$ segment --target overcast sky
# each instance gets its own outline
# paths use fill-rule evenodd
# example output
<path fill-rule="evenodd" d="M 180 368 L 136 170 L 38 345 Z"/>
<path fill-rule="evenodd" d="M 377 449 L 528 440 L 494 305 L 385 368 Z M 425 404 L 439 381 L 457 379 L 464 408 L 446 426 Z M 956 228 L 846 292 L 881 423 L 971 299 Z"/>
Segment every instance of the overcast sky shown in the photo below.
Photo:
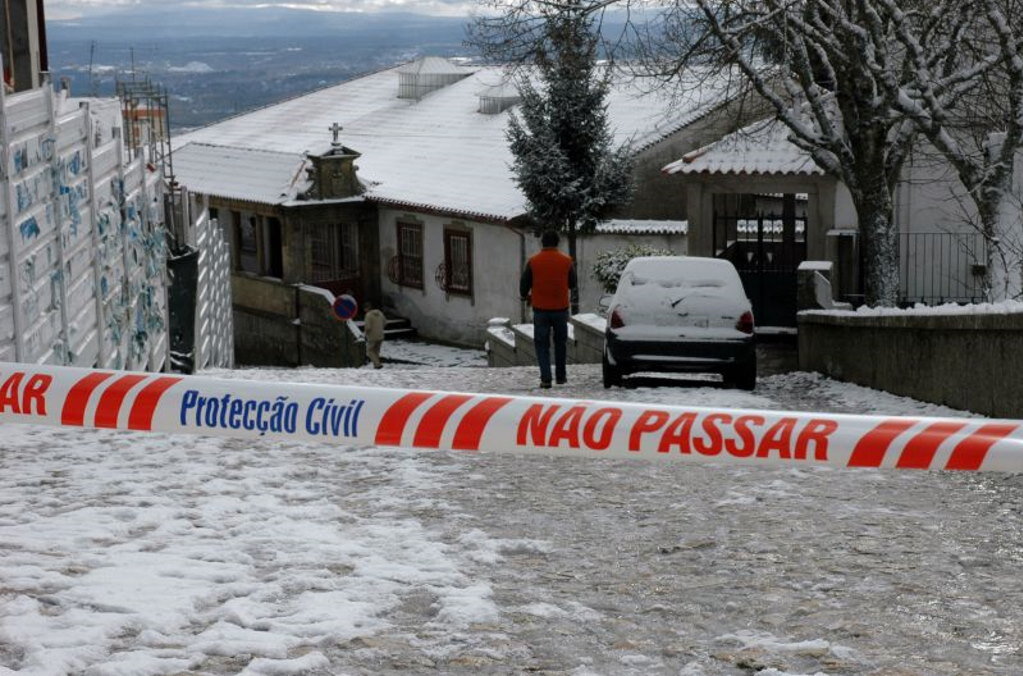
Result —
<path fill-rule="evenodd" d="M 472 0 L 289 0 L 278 2 L 271 0 L 188 0 L 174 3 L 184 11 L 190 6 L 254 8 L 273 6 L 324 11 L 357 11 L 366 12 L 386 10 L 396 10 L 435 15 L 466 16 L 474 4 Z M 45 7 L 47 19 L 68 19 L 112 9 L 123 9 L 148 5 L 164 8 L 168 5 L 167 0 L 47 0 Z"/>

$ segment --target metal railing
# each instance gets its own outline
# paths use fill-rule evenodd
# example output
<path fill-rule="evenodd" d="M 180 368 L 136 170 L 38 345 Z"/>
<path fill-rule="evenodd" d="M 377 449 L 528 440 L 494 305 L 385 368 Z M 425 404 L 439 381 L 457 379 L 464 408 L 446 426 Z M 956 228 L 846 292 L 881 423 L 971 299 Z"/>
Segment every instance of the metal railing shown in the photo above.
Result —
<path fill-rule="evenodd" d="M 900 304 L 922 303 L 930 305 L 952 302 L 979 302 L 984 300 L 983 279 L 986 271 L 987 243 L 982 234 L 975 232 L 955 233 L 941 232 L 899 233 Z"/>

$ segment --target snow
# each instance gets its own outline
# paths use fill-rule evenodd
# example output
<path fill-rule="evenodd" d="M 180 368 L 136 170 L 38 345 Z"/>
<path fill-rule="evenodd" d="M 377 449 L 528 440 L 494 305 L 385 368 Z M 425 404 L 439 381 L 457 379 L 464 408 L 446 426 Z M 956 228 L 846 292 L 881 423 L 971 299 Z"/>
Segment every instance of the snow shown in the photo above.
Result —
<path fill-rule="evenodd" d="M 1023 301 L 1006 300 L 993 303 L 964 304 L 948 303 L 934 306 L 930 306 L 918 303 L 908 308 L 876 307 L 861 306 L 855 310 L 808 310 L 799 314 L 873 317 L 886 316 L 908 316 L 912 315 L 923 316 L 974 315 L 998 315 L 1023 313 Z"/>
<path fill-rule="evenodd" d="M 265 151 L 300 157 L 304 152 L 321 153 L 329 148 L 331 125 L 342 124 L 341 142 L 362 154 L 358 162 L 360 179 L 369 187 L 364 197 L 383 203 L 415 207 L 432 207 L 476 217 L 512 218 L 526 211 L 525 198 L 516 186 L 511 170 L 512 156 L 505 137 L 510 111 L 490 115 L 478 113 L 479 93 L 505 75 L 498 65 L 472 68 L 440 64 L 432 57 L 412 65 L 384 70 L 237 116 L 173 138 L 175 153 L 191 142 L 223 148 L 222 162 L 231 164 L 238 174 L 249 170 L 246 158 L 236 156 L 239 151 Z M 680 89 L 686 93 L 675 98 L 667 92 L 643 92 L 643 84 L 619 80 L 613 82 L 607 100 L 614 147 L 631 140 L 637 153 L 714 110 L 729 95 L 725 78 L 714 81 L 694 77 L 694 86 Z M 450 71 L 467 77 L 416 99 L 398 99 L 399 80 L 420 67 L 428 68 L 427 76 Z M 175 154 L 176 179 L 196 192 L 203 192 L 204 173 L 179 171 Z"/>
<path fill-rule="evenodd" d="M 596 330 L 597 332 L 602 333 L 605 331 L 607 322 L 606 318 L 594 313 L 585 313 L 581 314 L 573 315 L 573 319 Z"/>
<path fill-rule="evenodd" d="M 198 143 L 193 143 L 177 149 L 174 153 L 175 174 L 188 178 L 189 184 L 206 195 L 245 200 L 267 204 L 280 204 L 292 199 L 310 186 L 303 170 L 308 161 L 300 154 L 284 153 L 251 149 L 232 148 Z"/>
<path fill-rule="evenodd" d="M 798 265 L 798 270 L 803 271 L 803 270 L 812 271 L 831 271 L 834 265 L 832 261 L 820 261 L 804 260 Z"/>
<path fill-rule="evenodd" d="M 488 326 L 487 331 L 488 335 L 510 347 L 514 347 L 515 341 L 514 332 L 506 326 Z"/>
<path fill-rule="evenodd" d="M 1023 592 L 1017 582 L 1023 549 L 1018 478 L 954 473 L 733 468 L 599 460 L 426 452 L 9 425 L 0 461 L 0 674 L 112 676 L 182 674 L 309 675 L 391 673 L 737 674 L 1018 673 L 1023 669 Z M 483 352 L 387 340 L 385 368 L 212 370 L 206 375 L 236 379 L 491 392 L 703 406 L 945 416 L 959 412 L 801 373 L 764 377 L 752 393 L 705 384 L 603 390 L 599 365 L 571 365 L 568 385 L 540 392 L 535 368 L 485 369 Z"/>
<path fill-rule="evenodd" d="M 465 70 L 444 58 L 433 56 L 428 56 L 397 68 L 397 72 L 401 73 L 423 75 L 463 75 L 467 74 Z"/>
<path fill-rule="evenodd" d="M 647 256 L 632 259 L 626 266 L 622 276 L 623 280 L 627 279 L 631 287 L 654 285 L 663 289 L 683 288 L 720 290 L 716 293 L 729 293 L 744 298 L 744 293 L 740 278 L 733 265 L 728 261 L 720 259 L 697 257 L 665 256 Z M 664 294 L 657 289 L 641 290 L 641 294 Z M 623 288 L 620 281 L 619 289 Z"/>
<path fill-rule="evenodd" d="M 665 166 L 662 171 L 668 174 L 775 175 L 796 175 L 811 176 L 824 174 L 808 153 L 789 141 L 791 131 L 779 121 L 771 118 L 757 122 L 726 136 L 702 148 L 689 152 L 680 159 Z"/>

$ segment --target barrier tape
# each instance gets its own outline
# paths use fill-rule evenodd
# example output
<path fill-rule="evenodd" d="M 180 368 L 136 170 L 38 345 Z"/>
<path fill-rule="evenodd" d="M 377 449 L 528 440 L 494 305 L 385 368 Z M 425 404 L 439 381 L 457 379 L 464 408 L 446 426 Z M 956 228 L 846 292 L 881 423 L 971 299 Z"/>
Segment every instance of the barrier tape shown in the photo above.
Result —
<path fill-rule="evenodd" d="M 79 368 L 0 363 L 0 422 L 8 422 L 251 438 L 319 441 L 359 447 L 372 446 L 568 456 L 726 462 L 732 464 L 1003 471 L 1023 472 L 1023 421 L 1006 420 L 914 418 L 796 412 L 733 410 L 529 397 L 231 380 L 202 377 L 87 370 Z"/>

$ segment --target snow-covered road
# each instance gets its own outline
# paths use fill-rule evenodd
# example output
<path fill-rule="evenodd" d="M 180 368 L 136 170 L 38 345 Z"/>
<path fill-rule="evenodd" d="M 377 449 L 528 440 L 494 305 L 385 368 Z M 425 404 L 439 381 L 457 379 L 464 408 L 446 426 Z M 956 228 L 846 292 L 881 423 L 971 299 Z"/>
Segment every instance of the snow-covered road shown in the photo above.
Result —
<path fill-rule="evenodd" d="M 807 674 L 1023 674 L 1023 521 L 1023 480 L 1015 476 L 924 472 L 658 465 L 637 462 L 351 449 L 304 443 L 257 442 L 8 425 L 0 445 L 0 674 L 127 676 L 206 674 L 310 674 L 481 673 L 758 675 Z M 604 391 L 597 366 L 574 366 L 569 386 L 552 390 L 554 396 L 732 407 L 926 415 L 961 413 L 799 373 L 764 378 L 753 393 L 689 386 Z M 536 394 L 536 369 L 485 369 L 476 353 L 390 344 L 384 353 L 433 365 L 352 370 L 245 370 L 210 373 L 219 377 Z"/>

